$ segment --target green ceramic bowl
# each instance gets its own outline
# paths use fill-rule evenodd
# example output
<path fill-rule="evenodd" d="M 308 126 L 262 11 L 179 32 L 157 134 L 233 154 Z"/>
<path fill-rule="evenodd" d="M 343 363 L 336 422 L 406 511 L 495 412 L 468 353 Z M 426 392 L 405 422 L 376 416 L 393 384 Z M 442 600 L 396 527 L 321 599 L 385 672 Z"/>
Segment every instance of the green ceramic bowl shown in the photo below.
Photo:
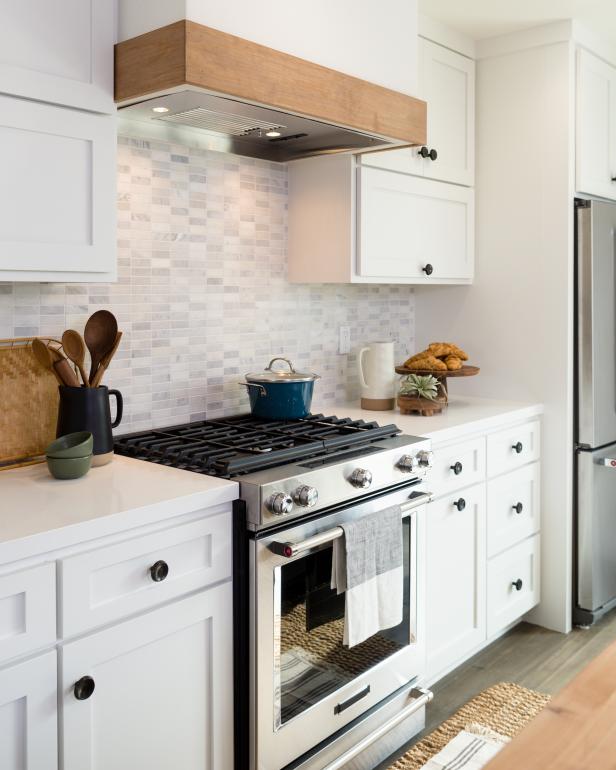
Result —
<path fill-rule="evenodd" d="M 46 456 L 47 466 L 52 476 L 57 479 L 77 479 L 87 474 L 90 469 L 92 461 L 92 453 L 84 457 L 68 458 L 59 458 Z"/>
<path fill-rule="evenodd" d="M 46 449 L 46 456 L 56 458 L 83 458 L 93 453 L 93 435 L 89 432 L 83 431 L 68 434 L 57 439 L 50 444 Z"/>

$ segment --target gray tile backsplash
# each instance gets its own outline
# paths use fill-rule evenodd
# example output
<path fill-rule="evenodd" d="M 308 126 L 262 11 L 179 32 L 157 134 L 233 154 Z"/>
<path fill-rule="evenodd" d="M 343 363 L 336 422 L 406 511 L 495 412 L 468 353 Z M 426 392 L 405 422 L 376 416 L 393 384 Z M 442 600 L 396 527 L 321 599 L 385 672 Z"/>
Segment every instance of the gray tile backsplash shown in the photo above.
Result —
<path fill-rule="evenodd" d="M 114 284 L 0 284 L 0 337 L 47 335 L 58 337 L 66 327 L 82 330 L 89 313 L 104 306 L 116 314 L 125 337 L 104 381 L 123 392 L 126 407 L 121 432 L 247 411 L 247 394 L 237 383 L 245 372 L 262 369 L 275 353 L 290 357 L 298 368 L 322 374 L 315 394 L 321 404 L 329 405 L 358 396 L 355 350 L 374 339 L 399 339 L 399 357 L 414 346 L 414 298 L 410 286 L 290 285 L 286 280 L 287 166 L 164 142 L 120 137 L 118 151 L 118 245 L 119 281 Z M 339 326 L 351 327 L 352 353 L 337 355 Z"/>

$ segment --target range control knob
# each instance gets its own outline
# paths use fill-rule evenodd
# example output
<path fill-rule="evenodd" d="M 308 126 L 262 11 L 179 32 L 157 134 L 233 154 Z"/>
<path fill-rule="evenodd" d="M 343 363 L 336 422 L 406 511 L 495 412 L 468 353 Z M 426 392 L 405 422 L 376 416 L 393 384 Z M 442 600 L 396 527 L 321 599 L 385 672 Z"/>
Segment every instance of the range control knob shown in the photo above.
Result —
<path fill-rule="evenodd" d="M 416 458 L 417 458 L 420 468 L 425 469 L 430 469 L 433 465 L 433 452 L 429 450 L 420 450 L 417 454 Z"/>
<path fill-rule="evenodd" d="M 413 456 L 413 455 L 406 454 L 401 457 L 397 463 L 397 468 L 403 472 L 408 473 L 415 472 L 419 469 L 420 465 L 419 457 L 417 455 Z"/>
<path fill-rule="evenodd" d="M 352 473 L 349 479 L 350 483 L 355 487 L 364 489 L 370 487 L 372 480 L 372 474 L 368 469 L 356 468 Z"/>
<path fill-rule="evenodd" d="M 281 492 L 272 494 L 267 500 L 265 504 L 267 509 L 272 513 L 276 515 L 284 515 L 290 513 L 293 509 L 293 499 L 287 494 Z"/>
<path fill-rule="evenodd" d="M 296 504 L 302 507 L 313 507 L 317 503 L 319 495 L 317 489 L 308 485 L 302 485 L 295 490 L 293 494 L 293 499 Z"/>

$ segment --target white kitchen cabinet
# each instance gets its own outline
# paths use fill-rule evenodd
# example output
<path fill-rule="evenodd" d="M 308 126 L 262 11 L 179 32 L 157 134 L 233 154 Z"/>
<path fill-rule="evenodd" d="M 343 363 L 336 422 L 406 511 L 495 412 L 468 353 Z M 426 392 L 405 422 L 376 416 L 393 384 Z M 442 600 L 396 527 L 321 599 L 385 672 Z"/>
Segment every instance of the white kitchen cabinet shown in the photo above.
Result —
<path fill-rule="evenodd" d="M 437 674 L 463 658 L 484 641 L 486 634 L 486 491 L 484 482 L 442 497 L 429 506 L 426 519 L 426 565 L 427 665 L 429 674 Z"/>
<path fill-rule="evenodd" d="M 359 210 L 359 275 L 365 278 L 408 278 L 417 283 L 470 281 L 473 273 L 473 242 L 474 192 L 468 188 L 419 179 L 411 176 L 374 168 L 360 168 L 358 186 L 360 203 Z"/>
<path fill-rule="evenodd" d="M 580 49 L 577 53 L 577 84 L 576 107 L 577 114 L 576 137 L 576 187 L 578 192 L 607 198 L 616 199 L 616 69 L 587 51 Z"/>
<path fill-rule="evenodd" d="M 419 38 L 419 96 L 428 103 L 427 147 L 412 147 L 367 153 L 362 156 L 362 162 L 366 165 L 472 187 L 474 183 L 475 129 L 474 121 L 475 107 L 475 63 L 472 59 L 430 41 Z"/>
<path fill-rule="evenodd" d="M 491 636 L 501 631 L 537 604 L 540 596 L 540 535 L 535 535 L 492 559 L 488 562 L 488 635 Z"/>
<path fill-rule="evenodd" d="M 113 91 L 113 47 L 115 40 L 115 2 L 111 0 L 21 0 L 3 4 L 0 31 L 0 48 L 3 52 L 0 67 L 0 92 L 30 99 L 99 112 L 114 112 Z"/>
<path fill-rule="evenodd" d="M 115 172 L 116 126 L 114 117 L 94 114 L 0 95 L 0 206 L 2 210 L 0 221 L 0 280 L 59 281 L 84 280 L 90 282 L 114 280 L 116 272 L 116 177 Z"/>
<path fill-rule="evenodd" d="M 233 767 L 233 709 L 232 596 L 231 583 L 227 582 L 143 615 L 65 645 L 62 650 L 63 770 L 92 770 L 96 768 L 166 770 L 175 767 L 185 770 L 221 770 Z M 75 686 L 84 676 L 93 679 L 94 689 L 86 699 L 77 700 Z"/>
<path fill-rule="evenodd" d="M 470 188 L 442 183 L 392 171 L 371 167 L 351 156 L 313 158 L 294 162 L 289 165 L 289 281 L 299 283 L 360 283 L 463 284 L 472 282 L 474 258 L 474 191 Z"/>
<path fill-rule="evenodd" d="M 57 734 L 57 668 L 55 650 L 0 670 L 0 769 L 5 770 L 58 770 Z"/>

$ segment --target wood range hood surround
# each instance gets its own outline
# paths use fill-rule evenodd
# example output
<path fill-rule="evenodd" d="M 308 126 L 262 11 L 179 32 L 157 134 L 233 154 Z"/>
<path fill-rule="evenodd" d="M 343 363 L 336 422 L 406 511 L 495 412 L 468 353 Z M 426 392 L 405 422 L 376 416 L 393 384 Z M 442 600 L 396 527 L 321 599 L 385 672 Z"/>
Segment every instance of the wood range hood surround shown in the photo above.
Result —
<path fill-rule="evenodd" d="M 115 99 L 123 115 L 133 119 L 182 122 L 182 115 L 188 115 L 201 98 L 211 100 L 196 108 L 200 115 L 222 114 L 227 121 L 235 116 L 245 118 L 246 125 L 258 125 L 258 115 L 272 125 L 279 124 L 285 127 L 282 137 L 273 142 L 252 127 L 239 136 L 239 148 L 231 151 L 283 161 L 318 153 L 426 144 L 427 104 L 421 100 L 203 25 L 187 20 L 182 20 L 117 44 L 115 48 Z M 168 107 L 169 115 L 152 115 L 152 108 L 158 104 Z M 255 146 L 243 153 L 240 145 L 249 141 Z"/>

